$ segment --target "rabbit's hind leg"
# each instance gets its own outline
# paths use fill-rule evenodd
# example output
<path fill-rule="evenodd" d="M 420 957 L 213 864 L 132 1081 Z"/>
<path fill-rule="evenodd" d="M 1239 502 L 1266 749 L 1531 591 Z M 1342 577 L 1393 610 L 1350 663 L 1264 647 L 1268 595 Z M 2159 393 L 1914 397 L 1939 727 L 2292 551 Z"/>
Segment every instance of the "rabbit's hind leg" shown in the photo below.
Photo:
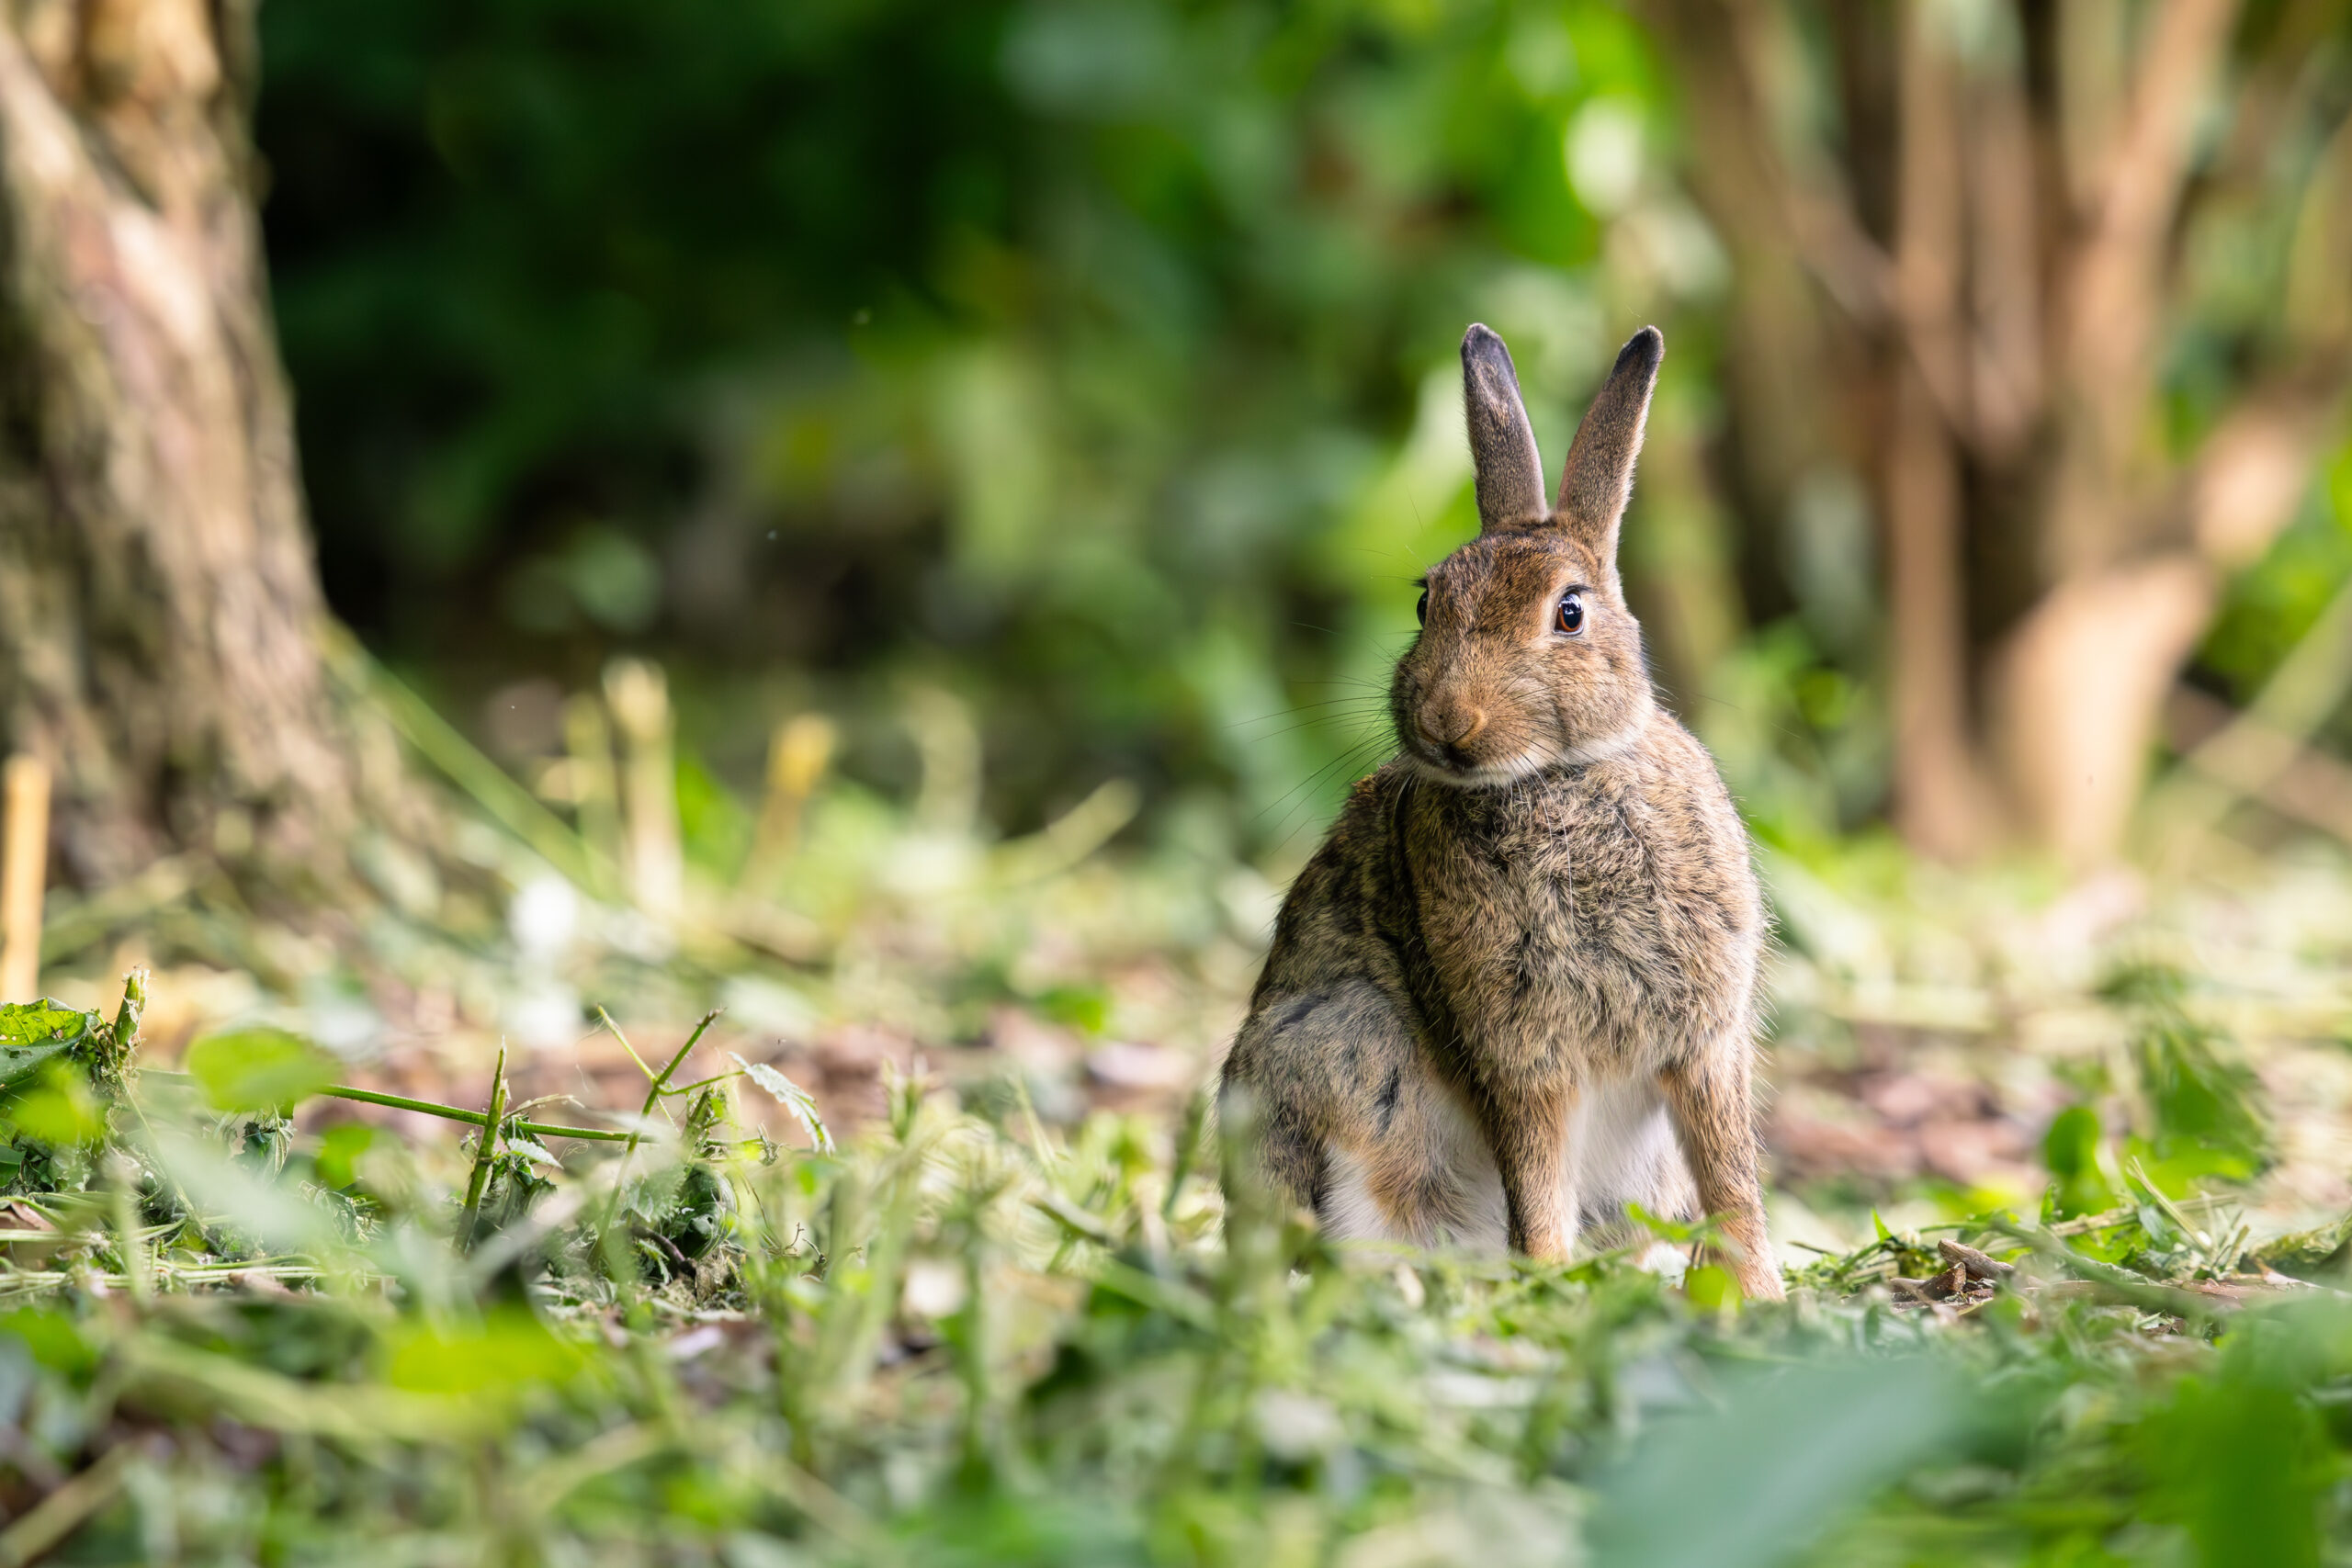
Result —
<path fill-rule="evenodd" d="M 1337 1239 L 1393 1239 L 1420 1247 L 1498 1254 L 1508 1249 L 1508 1213 L 1500 1179 L 1485 1136 L 1454 1095 L 1416 1056 L 1380 1084 L 1386 1108 L 1374 1134 L 1351 1147 L 1335 1141 L 1329 1161 L 1332 1179 L 1317 1212 L 1328 1233 Z"/>
<path fill-rule="evenodd" d="M 1246 1110 L 1261 1171 L 1272 1183 L 1314 1209 L 1327 1234 L 1338 1239 L 1400 1241 L 1421 1246 L 1480 1246 L 1502 1236 L 1500 1185 L 1483 1137 L 1429 1067 L 1399 1006 L 1368 979 L 1352 979 L 1315 992 L 1264 997 L 1237 1039 L 1226 1073 L 1226 1101 Z"/>

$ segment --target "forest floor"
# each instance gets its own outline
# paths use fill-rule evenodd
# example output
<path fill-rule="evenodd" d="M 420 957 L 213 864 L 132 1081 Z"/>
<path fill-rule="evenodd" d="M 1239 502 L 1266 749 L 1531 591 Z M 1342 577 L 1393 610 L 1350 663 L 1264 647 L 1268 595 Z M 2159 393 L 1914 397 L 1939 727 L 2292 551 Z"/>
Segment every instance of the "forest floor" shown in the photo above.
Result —
<path fill-rule="evenodd" d="M 1875 840 L 1763 853 L 1780 934 L 1769 1076 L 1774 1234 L 1795 1288 L 1789 1307 L 1743 1307 L 1712 1268 L 1677 1285 L 1616 1257 L 1555 1269 L 1323 1246 L 1288 1216 L 1222 1192 L 1199 1094 L 1242 1010 L 1278 880 L 1173 829 L 1136 850 L 1104 850 L 1118 812 L 1009 842 L 842 787 L 810 802 L 801 846 L 766 913 L 689 859 L 671 919 L 587 898 L 509 842 L 473 846 L 505 909 L 402 877 L 341 949 L 190 894 L 52 969 L 48 985 L 100 1056 L 126 966 L 159 957 L 129 1085 L 109 1105 L 18 1074 L 6 1108 L 28 1158 L 0 1223 L 0 1561 L 537 1562 L 1337 1562 L 1351 1568 L 1588 1558 L 1600 1563 L 2323 1562 L 2352 1539 L 2352 1299 L 2337 1292 L 2352 1187 L 2352 866 L 2326 845 L 2208 854 L 2191 874 L 2119 872 L 2071 887 L 2029 874 L 1939 872 Z M 481 1111 L 503 1046 L 512 1088 L 492 1147 L 440 1114 L 313 1093 L 324 1084 Z M 638 1137 L 631 1146 L 522 1131 L 527 1118 Z M 699 1016 L 722 1015 L 673 1065 Z"/>

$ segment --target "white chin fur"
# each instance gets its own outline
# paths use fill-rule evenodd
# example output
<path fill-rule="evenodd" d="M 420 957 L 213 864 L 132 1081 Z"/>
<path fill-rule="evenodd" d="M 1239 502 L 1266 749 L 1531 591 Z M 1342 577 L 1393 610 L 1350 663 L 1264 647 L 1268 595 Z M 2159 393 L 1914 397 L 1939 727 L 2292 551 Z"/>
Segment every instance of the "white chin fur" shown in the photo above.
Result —
<path fill-rule="evenodd" d="M 1632 749 L 1640 738 L 1645 727 L 1643 723 L 1634 723 L 1605 736 L 1597 738 L 1567 750 L 1559 755 L 1558 761 L 1567 765 L 1584 765 L 1621 755 Z"/>

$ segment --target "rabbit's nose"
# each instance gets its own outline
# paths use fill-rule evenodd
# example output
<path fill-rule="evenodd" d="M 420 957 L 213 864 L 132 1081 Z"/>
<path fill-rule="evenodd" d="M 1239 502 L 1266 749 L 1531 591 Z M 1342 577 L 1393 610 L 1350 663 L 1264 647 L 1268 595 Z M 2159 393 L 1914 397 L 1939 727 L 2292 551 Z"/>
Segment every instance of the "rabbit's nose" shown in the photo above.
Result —
<path fill-rule="evenodd" d="M 1422 733 L 1433 745 L 1456 749 L 1464 747 L 1486 728 L 1488 721 L 1486 710 L 1479 707 L 1466 706 L 1441 712 L 1424 712 L 1419 722 Z"/>

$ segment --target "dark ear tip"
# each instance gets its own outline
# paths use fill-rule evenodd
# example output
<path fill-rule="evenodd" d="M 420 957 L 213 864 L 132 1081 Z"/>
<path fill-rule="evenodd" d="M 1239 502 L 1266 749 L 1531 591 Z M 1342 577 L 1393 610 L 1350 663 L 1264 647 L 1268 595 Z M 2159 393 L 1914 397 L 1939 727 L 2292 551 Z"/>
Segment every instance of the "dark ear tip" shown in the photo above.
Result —
<path fill-rule="evenodd" d="M 1612 373 L 1621 372 L 1637 364 L 1654 372 L 1662 360 L 1664 350 L 1663 333 L 1655 325 L 1645 325 L 1637 331 L 1625 344 L 1617 357 Z"/>
<path fill-rule="evenodd" d="M 1483 323 L 1474 323 L 1467 329 L 1462 344 L 1462 353 L 1465 362 L 1478 358 L 1491 358 L 1498 354 L 1507 358 L 1508 349 L 1500 336 Z"/>

